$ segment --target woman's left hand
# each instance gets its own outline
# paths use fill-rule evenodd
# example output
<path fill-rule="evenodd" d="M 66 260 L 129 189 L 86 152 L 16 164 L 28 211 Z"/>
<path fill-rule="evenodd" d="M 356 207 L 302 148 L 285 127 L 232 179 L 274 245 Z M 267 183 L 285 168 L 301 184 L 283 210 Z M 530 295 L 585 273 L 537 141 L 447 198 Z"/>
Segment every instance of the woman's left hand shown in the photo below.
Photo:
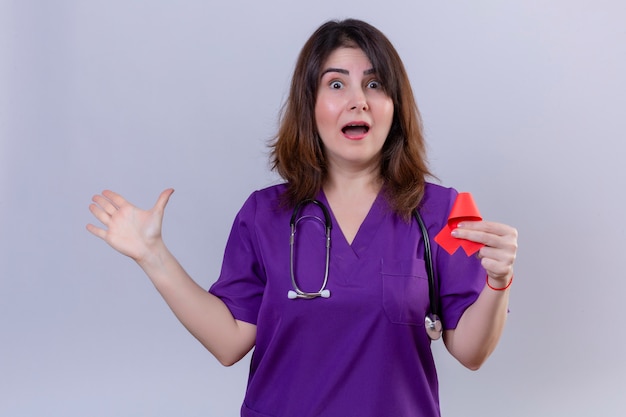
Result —
<path fill-rule="evenodd" d="M 452 236 L 484 244 L 484 246 L 479 250 L 478 255 L 492 283 L 500 283 L 503 287 L 506 286 L 513 274 L 513 266 L 516 256 L 518 231 L 514 228 L 504 224 L 486 221 L 479 221 L 477 222 L 463 222 L 452 232 Z"/>

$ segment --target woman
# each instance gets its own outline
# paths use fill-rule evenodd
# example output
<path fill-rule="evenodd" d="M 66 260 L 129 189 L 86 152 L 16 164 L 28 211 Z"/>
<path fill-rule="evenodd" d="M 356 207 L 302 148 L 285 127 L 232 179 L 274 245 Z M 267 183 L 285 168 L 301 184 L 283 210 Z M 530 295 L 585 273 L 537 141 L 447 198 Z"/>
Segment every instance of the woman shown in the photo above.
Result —
<path fill-rule="evenodd" d="M 164 190 L 152 210 L 141 211 L 110 190 L 94 197 L 89 209 L 105 228 L 88 225 L 88 230 L 120 252 L 134 259 L 143 269 L 181 322 L 224 365 L 234 364 L 255 346 L 242 416 L 439 416 L 438 382 L 423 317 L 430 311 L 423 236 L 411 213 L 418 207 L 431 238 L 445 226 L 457 191 L 425 182 L 428 175 L 421 122 L 404 67 L 393 46 L 379 30 L 359 20 L 324 23 L 308 40 L 299 56 L 277 137 L 272 146 L 273 166 L 287 182 L 253 193 L 237 215 L 227 244 L 220 277 L 207 293 L 190 278 L 161 240 L 162 215 L 173 190 Z M 517 230 L 507 225 L 484 221 L 460 223 L 453 236 L 483 244 L 477 257 L 458 251 L 451 255 L 432 242 L 432 255 L 438 283 L 444 342 L 450 353 L 469 369 L 478 369 L 496 346 L 504 326 L 517 243 Z M 325 229 L 328 222 L 331 245 L 327 252 Z M 317 202 L 295 208 L 300 202 L 313 199 Z M 291 238 L 295 244 L 290 251 L 286 244 Z M 290 238 L 292 222 L 297 234 Z"/>

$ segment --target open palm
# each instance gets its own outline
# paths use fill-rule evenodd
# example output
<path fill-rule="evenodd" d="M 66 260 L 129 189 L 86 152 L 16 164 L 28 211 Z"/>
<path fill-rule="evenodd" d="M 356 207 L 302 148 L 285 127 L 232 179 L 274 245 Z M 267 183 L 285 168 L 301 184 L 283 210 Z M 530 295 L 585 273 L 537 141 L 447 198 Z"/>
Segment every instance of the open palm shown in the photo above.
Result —
<path fill-rule="evenodd" d="M 174 189 L 166 189 L 160 195 L 154 207 L 148 210 L 142 210 L 131 204 L 118 194 L 108 190 L 103 191 L 101 195 L 94 196 L 88 210 L 106 227 L 102 228 L 89 223 L 86 228 L 93 234 L 102 239 L 119 252 L 139 262 L 147 256 L 151 250 L 161 239 L 161 230 L 164 210 Z"/>

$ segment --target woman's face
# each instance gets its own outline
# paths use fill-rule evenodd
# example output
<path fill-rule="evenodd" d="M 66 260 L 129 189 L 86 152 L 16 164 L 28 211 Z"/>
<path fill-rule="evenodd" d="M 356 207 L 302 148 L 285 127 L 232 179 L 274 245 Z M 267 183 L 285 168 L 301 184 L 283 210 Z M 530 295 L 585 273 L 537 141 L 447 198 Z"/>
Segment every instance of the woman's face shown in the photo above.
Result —
<path fill-rule="evenodd" d="M 323 143 L 329 169 L 340 167 L 352 169 L 374 169 L 380 162 L 381 150 L 391 128 L 394 111 L 393 101 L 385 92 L 368 58 L 361 49 L 342 47 L 332 52 L 322 67 L 322 74 L 315 106 L 315 118 L 317 129 Z"/>

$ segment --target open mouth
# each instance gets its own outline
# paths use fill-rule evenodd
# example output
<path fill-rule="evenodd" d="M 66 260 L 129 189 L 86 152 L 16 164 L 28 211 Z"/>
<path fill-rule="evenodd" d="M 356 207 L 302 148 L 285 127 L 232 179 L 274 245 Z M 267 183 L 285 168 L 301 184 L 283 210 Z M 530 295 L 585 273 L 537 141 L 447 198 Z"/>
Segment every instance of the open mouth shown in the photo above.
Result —
<path fill-rule="evenodd" d="M 356 123 L 354 124 L 349 124 L 345 126 L 341 129 L 344 134 L 348 136 L 361 136 L 367 134 L 370 128 L 368 124 L 362 123 Z"/>

